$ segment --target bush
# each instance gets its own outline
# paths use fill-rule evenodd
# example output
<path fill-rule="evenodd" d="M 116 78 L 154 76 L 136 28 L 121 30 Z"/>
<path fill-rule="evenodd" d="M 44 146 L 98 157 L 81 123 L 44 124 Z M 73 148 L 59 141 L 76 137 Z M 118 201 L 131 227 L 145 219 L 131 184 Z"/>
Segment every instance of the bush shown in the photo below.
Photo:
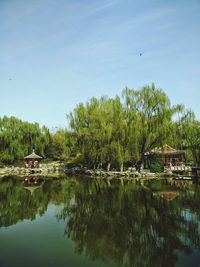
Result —
<path fill-rule="evenodd" d="M 156 173 L 160 173 L 164 171 L 164 166 L 162 161 L 160 160 L 154 160 L 153 162 L 152 160 L 150 167 L 150 171 Z"/>
<path fill-rule="evenodd" d="M 4 166 L 4 165 L 0 160 L 0 168 L 3 168 Z"/>
<path fill-rule="evenodd" d="M 0 161 L 4 164 L 9 164 L 13 163 L 14 159 L 14 156 L 8 153 L 10 152 L 7 151 L 2 151 L 0 154 Z"/>
<path fill-rule="evenodd" d="M 15 167 L 24 167 L 25 165 L 24 161 L 20 160 L 16 160 L 12 165 Z"/>
<path fill-rule="evenodd" d="M 56 160 L 54 160 L 50 158 L 46 158 L 42 160 L 41 163 L 44 164 L 49 164 L 54 162 Z"/>

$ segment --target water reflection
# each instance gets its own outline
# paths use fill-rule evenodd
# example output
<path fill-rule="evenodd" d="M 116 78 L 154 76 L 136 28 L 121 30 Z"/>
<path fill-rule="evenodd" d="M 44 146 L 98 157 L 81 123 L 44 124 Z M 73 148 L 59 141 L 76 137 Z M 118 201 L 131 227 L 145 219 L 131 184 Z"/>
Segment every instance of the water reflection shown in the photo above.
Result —
<path fill-rule="evenodd" d="M 190 181 L 175 181 L 171 180 L 150 182 L 146 183 L 142 186 L 138 186 L 134 183 L 126 182 L 122 185 L 119 181 L 95 180 L 91 179 L 87 180 L 71 178 L 59 180 L 48 180 L 32 192 L 26 189 L 21 181 L 13 177 L 5 177 L 0 184 L 0 216 L 1 214 L 0 226 L 9 226 L 25 219 L 34 220 L 38 214 L 42 216 L 47 209 L 49 202 L 62 207 L 56 215 L 58 221 L 66 221 L 63 231 L 67 237 L 75 242 L 75 253 L 82 254 L 93 260 L 100 260 L 104 262 L 112 262 L 122 266 L 176 266 L 180 253 L 187 255 L 191 254 L 193 250 L 200 248 L 200 237 L 199 228 L 200 212 L 199 208 L 200 190 L 199 186 Z"/>
<path fill-rule="evenodd" d="M 23 178 L 23 181 L 24 185 L 39 185 L 42 181 L 42 180 L 40 176 L 27 176 Z"/>
<path fill-rule="evenodd" d="M 190 253 L 192 249 L 200 247 L 200 236 L 198 230 L 198 220 L 188 220 L 184 212 L 195 214 L 199 217 L 199 208 L 195 209 L 195 205 L 198 206 L 199 190 L 195 188 L 195 198 L 182 189 L 182 193 L 176 201 L 168 201 L 162 198 L 156 198 L 148 188 L 137 187 L 133 184 L 128 186 L 116 186 L 108 187 L 103 184 L 86 183 L 75 193 L 75 201 L 73 205 L 61 212 L 60 218 L 69 220 L 64 233 L 76 243 L 76 253 L 83 253 L 94 260 L 99 259 L 103 261 L 113 261 L 124 266 L 174 266 L 177 260 L 177 256 L 176 251 L 180 251 L 186 254 Z M 172 186 L 167 183 L 159 182 L 160 191 Z M 174 184 L 171 189 L 176 189 Z M 153 186 L 158 186 L 156 182 Z"/>

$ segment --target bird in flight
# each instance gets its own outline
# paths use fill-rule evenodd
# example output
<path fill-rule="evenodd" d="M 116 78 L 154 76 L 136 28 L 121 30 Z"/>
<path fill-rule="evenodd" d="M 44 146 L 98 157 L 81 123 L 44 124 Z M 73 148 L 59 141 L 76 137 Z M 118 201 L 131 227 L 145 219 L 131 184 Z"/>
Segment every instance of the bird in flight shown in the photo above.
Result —
<path fill-rule="evenodd" d="M 142 56 L 142 53 L 140 53 L 140 56 Z"/>

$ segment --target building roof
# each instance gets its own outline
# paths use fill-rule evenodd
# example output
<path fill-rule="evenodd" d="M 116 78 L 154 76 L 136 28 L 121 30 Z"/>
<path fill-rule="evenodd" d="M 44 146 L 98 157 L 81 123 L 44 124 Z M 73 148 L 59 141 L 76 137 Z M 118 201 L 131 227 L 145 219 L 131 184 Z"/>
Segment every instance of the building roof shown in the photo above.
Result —
<path fill-rule="evenodd" d="M 35 151 L 34 148 L 32 154 L 31 154 L 27 156 L 23 158 L 25 159 L 42 159 L 42 157 L 36 154 L 35 155 Z"/>
<path fill-rule="evenodd" d="M 145 155 L 159 154 L 170 155 L 184 154 L 186 152 L 182 150 L 177 150 L 166 144 L 163 147 L 155 148 L 149 152 L 145 153 Z"/>

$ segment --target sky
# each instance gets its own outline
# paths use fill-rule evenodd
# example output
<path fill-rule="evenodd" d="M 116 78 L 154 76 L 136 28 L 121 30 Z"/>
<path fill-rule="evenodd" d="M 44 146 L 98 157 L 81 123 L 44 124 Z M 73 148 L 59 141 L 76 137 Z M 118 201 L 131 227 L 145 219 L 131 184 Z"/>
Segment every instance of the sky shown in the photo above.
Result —
<path fill-rule="evenodd" d="M 98 98 L 103 95 L 110 97 L 120 96 L 124 87 L 139 89 L 146 85 L 155 84 L 156 88 L 162 88 L 170 99 L 172 104 L 184 104 L 187 109 L 191 109 L 195 112 L 197 119 L 200 119 L 200 0 L 46 0 L 0 0 L 0 116 L 13 116 L 29 122 L 37 122 L 50 128 L 63 127 L 67 126 L 66 114 L 72 111 L 78 103 L 87 101 L 94 96 Z"/>

